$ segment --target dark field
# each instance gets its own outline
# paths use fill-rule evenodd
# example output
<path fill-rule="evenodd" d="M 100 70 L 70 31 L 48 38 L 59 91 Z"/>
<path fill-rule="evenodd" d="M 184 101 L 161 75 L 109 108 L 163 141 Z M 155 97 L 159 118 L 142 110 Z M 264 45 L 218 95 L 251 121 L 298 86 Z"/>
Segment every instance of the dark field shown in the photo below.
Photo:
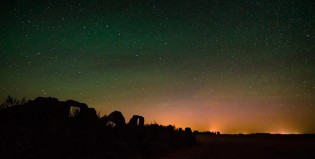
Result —
<path fill-rule="evenodd" d="M 229 135 L 213 136 L 207 135 L 201 134 L 203 135 L 196 135 L 197 140 L 199 144 L 194 147 L 181 150 L 174 152 L 162 157 L 162 159 L 219 159 L 225 159 L 229 158 L 238 159 L 315 159 L 315 135 L 255 135 Z"/>

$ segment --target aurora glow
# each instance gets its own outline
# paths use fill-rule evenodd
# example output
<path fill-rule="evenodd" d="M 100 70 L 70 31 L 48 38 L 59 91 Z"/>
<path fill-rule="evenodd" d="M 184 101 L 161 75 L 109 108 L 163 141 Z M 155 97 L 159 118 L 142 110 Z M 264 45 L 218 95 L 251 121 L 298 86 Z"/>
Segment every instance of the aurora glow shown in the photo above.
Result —
<path fill-rule="evenodd" d="M 77 2 L 73 0 L 55 1 L 14 0 L 0 3 L 1 17 L 0 99 L 3 100 L 8 94 L 19 98 L 25 96 L 31 99 L 40 96 L 52 96 L 63 100 L 72 99 L 86 103 L 106 115 L 115 110 L 121 110 L 128 121 L 132 114 L 142 114 L 148 123 L 155 122 L 163 124 L 173 124 L 177 127 L 189 127 L 200 130 L 216 130 L 226 133 L 250 132 L 297 133 L 315 133 L 315 2 L 311 0 L 293 0 L 281 1 L 264 0 L 216 1 L 160 0 L 117 1 L 111 2 L 99 0 L 91 1 L 85 0 Z"/>

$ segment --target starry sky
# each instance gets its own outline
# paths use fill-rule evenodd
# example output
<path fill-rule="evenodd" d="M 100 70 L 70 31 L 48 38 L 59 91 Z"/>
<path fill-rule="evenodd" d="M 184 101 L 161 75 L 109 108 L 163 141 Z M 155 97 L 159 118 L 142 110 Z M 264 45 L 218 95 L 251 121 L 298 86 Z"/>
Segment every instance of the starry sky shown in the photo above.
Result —
<path fill-rule="evenodd" d="M 105 1 L 101 0 L 58 0 L 54 1 L 42 0 L 11 0 L 0 3 L 1 20 L 0 45 L 0 101 L 9 95 L 19 98 L 24 96 L 32 100 L 39 96 L 56 97 L 61 100 L 73 99 L 85 103 L 94 108 L 103 115 L 119 109 L 125 116 L 127 121 L 134 114 L 144 115 L 147 123 L 173 124 L 177 127 L 190 127 L 195 130 L 206 131 L 219 131 L 223 133 L 248 133 L 259 132 L 282 133 L 315 133 L 315 1 L 309 0 L 130 0 Z"/>

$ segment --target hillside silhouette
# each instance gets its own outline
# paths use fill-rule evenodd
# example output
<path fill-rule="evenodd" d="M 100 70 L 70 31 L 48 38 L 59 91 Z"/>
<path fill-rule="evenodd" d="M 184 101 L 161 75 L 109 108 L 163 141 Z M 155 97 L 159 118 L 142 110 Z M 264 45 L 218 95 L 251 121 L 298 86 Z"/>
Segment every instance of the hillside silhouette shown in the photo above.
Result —
<path fill-rule="evenodd" d="M 33 100 L 18 100 L 9 96 L 3 103 L 0 108 L 0 159 L 15 158 L 77 158 L 101 158 L 116 159 L 120 158 L 129 159 L 154 158 L 173 150 L 193 145 L 195 144 L 195 137 L 190 128 L 178 129 L 171 125 L 167 126 L 156 124 L 144 125 L 145 118 L 139 115 L 134 115 L 127 124 L 122 112 L 115 111 L 106 116 L 100 117 L 94 109 L 83 103 L 72 100 L 60 101 L 56 98 L 46 97 L 39 97 Z"/>

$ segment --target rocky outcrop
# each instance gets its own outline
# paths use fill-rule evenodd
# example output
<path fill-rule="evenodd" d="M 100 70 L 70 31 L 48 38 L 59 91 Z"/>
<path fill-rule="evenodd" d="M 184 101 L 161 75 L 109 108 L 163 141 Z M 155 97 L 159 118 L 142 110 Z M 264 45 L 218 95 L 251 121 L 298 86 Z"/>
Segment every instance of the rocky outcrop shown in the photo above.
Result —
<path fill-rule="evenodd" d="M 24 104 L 8 108 L 0 112 L 2 121 L 6 121 L 5 125 L 14 125 L 33 126 L 37 127 L 38 126 L 42 127 L 63 125 L 67 124 L 70 118 L 69 114 L 71 107 L 75 107 L 79 108 L 79 112 L 76 115 L 75 121 L 82 123 L 87 123 L 98 120 L 98 117 L 94 108 L 89 108 L 86 104 L 74 101 L 75 100 L 61 101 L 57 100 L 59 99 L 48 97 L 39 97 L 34 100 L 32 100 Z"/>
<path fill-rule="evenodd" d="M 130 120 L 128 124 L 128 125 L 132 127 L 139 126 L 144 126 L 144 117 L 137 115 L 133 115 L 133 116 Z"/>
<path fill-rule="evenodd" d="M 123 115 L 120 111 L 115 111 L 111 113 L 107 116 L 108 121 L 108 125 L 110 125 L 114 127 L 122 127 L 126 125 L 125 119 Z"/>

